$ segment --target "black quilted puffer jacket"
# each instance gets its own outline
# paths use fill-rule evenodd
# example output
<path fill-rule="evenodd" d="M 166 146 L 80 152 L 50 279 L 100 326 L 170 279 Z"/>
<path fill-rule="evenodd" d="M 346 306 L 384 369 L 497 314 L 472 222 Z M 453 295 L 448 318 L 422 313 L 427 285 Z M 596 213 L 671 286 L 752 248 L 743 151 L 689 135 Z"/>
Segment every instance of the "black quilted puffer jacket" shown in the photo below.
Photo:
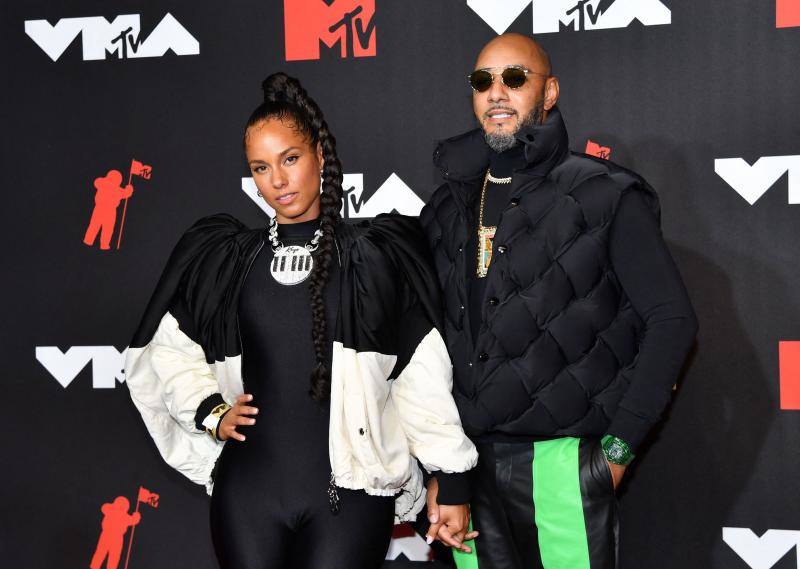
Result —
<path fill-rule="evenodd" d="M 433 158 L 445 179 L 421 214 L 445 297 L 446 341 L 454 364 L 455 395 L 465 430 L 474 438 L 577 436 L 602 436 L 614 422 L 613 433 L 625 440 L 641 440 L 642 419 L 618 407 L 632 381 L 644 325 L 621 286 L 608 257 L 608 239 L 617 206 L 625 192 L 639 191 L 658 217 L 658 196 L 641 177 L 612 163 L 569 151 L 567 132 L 558 109 L 553 109 L 542 126 L 521 128 L 516 137 L 524 145 L 526 166 L 514 173 L 509 202 L 501 218 L 494 241 L 492 262 L 487 278 L 481 326 L 476 338 L 471 338 L 466 277 L 468 233 L 475 227 L 473 207 L 491 156 L 480 129 L 440 142 Z"/>

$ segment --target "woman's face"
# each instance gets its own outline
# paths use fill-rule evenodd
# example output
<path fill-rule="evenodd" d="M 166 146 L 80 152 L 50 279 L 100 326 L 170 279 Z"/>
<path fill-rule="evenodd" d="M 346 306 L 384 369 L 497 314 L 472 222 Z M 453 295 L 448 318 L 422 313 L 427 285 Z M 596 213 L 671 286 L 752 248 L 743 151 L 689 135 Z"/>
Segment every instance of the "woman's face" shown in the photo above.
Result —
<path fill-rule="evenodd" d="M 312 146 L 303 133 L 295 129 L 293 123 L 288 120 L 269 119 L 251 126 L 246 133 L 245 146 L 246 157 L 256 185 L 266 202 L 275 210 L 278 223 L 295 223 L 312 220 L 320 215 L 320 173 L 323 162 L 321 145 Z"/>

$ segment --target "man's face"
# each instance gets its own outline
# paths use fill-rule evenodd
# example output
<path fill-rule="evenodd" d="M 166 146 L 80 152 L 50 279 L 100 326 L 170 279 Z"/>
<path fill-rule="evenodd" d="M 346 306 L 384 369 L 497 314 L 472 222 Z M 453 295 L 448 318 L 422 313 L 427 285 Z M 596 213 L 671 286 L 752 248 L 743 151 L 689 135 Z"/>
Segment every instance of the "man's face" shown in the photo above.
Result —
<path fill-rule="evenodd" d="M 494 80 L 490 88 L 483 92 L 473 92 L 473 107 L 476 117 L 485 133 L 487 144 L 497 152 L 515 146 L 514 134 L 523 126 L 541 124 L 544 114 L 544 101 L 547 69 L 542 69 L 543 65 L 525 49 L 510 43 L 496 43 L 488 45 L 479 56 L 475 69 L 484 69 L 494 74 Z M 526 82 L 518 89 L 512 89 L 503 84 L 500 74 L 508 67 L 517 67 L 533 71 L 526 74 Z"/>

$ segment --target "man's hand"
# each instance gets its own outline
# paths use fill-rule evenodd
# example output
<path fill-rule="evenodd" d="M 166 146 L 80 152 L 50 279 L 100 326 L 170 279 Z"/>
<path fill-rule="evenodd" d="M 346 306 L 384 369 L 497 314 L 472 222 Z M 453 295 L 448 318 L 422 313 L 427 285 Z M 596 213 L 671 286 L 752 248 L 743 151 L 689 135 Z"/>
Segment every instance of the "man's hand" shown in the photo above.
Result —
<path fill-rule="evenodd" d="M 607 461 L 608 463 L 612 478 L 613 486 L 614 490 L 617 489 L 623 477 L 626 470 L 627 466 L 615 464 Z"/>
<path fill-rule="evenodd" d="M 224 416 L 220 422 L 217 432 L 220 440 L 224 441 L 230 438 L 240 441 L 245 441 L 245 436 L 236 430 L 238 426 L 243 425 L 249 426 L 255 424 L 255 419 L 249 416 L 258 414 L 258 408 L 246 405 L 253 400 L 252 394 L 244 394 L 237 397 L 236 402 Z"/>
<path fill-rule="evenodd" d="M 467 532 L 470 519 L 469 504 L 455 505 L 439 505 L 437 501 L 438 491 L 438 482 L 434 476 L 427 484 L 427 507 L 428 517 L 431 525 L 426 535 L 426 540 L 429 545 L 436 539 L 447 545 L 465 553 L 471 553 L 472 549 L 462 542 L 476 538 L 479 532 L 475 531 Z"/>

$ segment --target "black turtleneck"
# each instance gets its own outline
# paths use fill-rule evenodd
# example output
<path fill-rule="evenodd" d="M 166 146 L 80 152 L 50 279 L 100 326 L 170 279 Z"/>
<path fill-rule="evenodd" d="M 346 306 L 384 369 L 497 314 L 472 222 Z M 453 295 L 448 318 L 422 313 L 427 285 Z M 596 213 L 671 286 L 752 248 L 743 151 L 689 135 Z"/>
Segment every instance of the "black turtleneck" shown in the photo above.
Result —
<path fill-rule="evenodd" d="M 328 412 L 309 397 L 310 374 L 316 360 L 312 337 L 312 323 L 309 280 L 295 285 L 282 285 L 271 276 L 270 267 L 274 253 L 265 230 L 265 244 L 254 261 L 241 290 L 238 313 L 242 343 L 242 366 L 245 391 L 254 395 L 254 403 L 261 410 L 255 427 L 244 428 L 250 444 L 275 444 L 290 455 L 301 451 L 291 449 L 295 446 L 319 451 L 320 467 L 327 461 Z M 330 276 L 324 291 L 327 324 L 326 353 L 330 370 L 331 338 L 334 332 L 338 303 L 339 268 L 335 255 L 330 265 Z M 279 224 L 277 237 L 284 245 L 303 245 L 310 242 L 319 226 L 318 220 L 292 224 Z"/>
<path fill-rule="evenodd" d="M 477 229 L 480 207 L 480 195 L 478 195 L 474 207 L 474 228 L 471 232 L 469 243 L 468 257 L 470 261 L 466 264 L 468 273 L 467 278 L 469 298 L 470 324 L 473 339 L 477 337 L 481 322 L 481 312 L 486 282 L 486 278 L 478 278 L 476 273 L 478 264 L 478 244 Z M 483 220 L 483 226 L 497 226 L 503 211 L 508 205 L 511 188 L 511 184 L 500 184 L 489 181 L 487 184 L 484 203 Z M 502 178 L 511 177 L 514 170 L 524 167 L 524 148 L 520 143 L 502 153 L 492 152 L 490 156 L 489 170 L 494 178 Z"/>
<path fill-rule="evenodd" d="M 226 458 L 235 453 L 243 468 L 240 478 L 249 470 L 263 477 L 266 471 L 270 476 L 259 481 L 265 492 L 272 484 L 281 484 L 288 481 L 306 484 L 306 488 L 322 493 L 327 486 L 330 469 L 328 454 L 328 405 L 314 402 L 309 394 L 311 372 L 316 362 L 313 340 L 309 280 L 295 285 L 282 285 L 271 276 L 270 267 L 274 255 L 267 230 L 264 230 L 264 245 L 254 260 L 240 292 L 238 315 L 242 346 L 242 370 L 245 393 L 253 394 L 253 404 L 260 409 L 254 425 L 237 428 L 247 439 L 246 444 L 226 445 Z M 339 265 L 335 250 L 324 292 L 327 332 L 325 345 L 328 370 L 331 365 L 332 339 L 339 305 Z M 302 245 L 310 242 L 319 226 L 318 219 L 306 222 L 278 225 L 278 239 L 285 245 Z M 196 415 L 198 426 L 214 405 L 223 401 L 217 393 L 202 403 Z"/>

